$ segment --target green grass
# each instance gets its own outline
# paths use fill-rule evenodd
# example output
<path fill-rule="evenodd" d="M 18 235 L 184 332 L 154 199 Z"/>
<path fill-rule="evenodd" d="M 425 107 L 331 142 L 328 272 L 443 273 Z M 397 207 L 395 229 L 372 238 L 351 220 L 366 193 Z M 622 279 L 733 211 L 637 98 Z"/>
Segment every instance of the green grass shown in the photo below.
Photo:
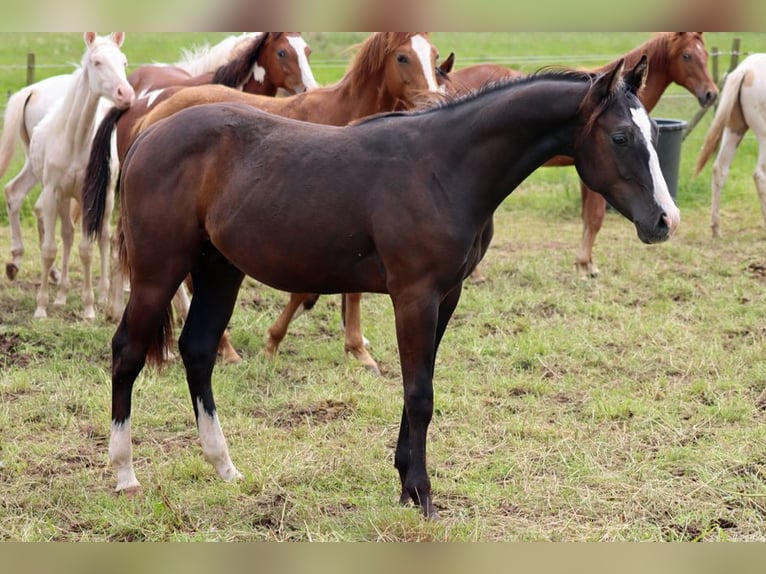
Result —
<path fill-rule="evenodd" d="M 429 467 L 441 523 L 424 522 L 415 509 L 397 506 L 398 480 L 392 461 L 401 410 L 401 385 L 390 301 L 381 295 L 363 298 L 363 328 L 384 374 L 375 378 L 342 354 L 338 297 L 322 297 L 314 310 L 295 322 L 275 362 L 261 356 L 265 333 L 287 296 L 246 279 L 231 325 L 231 338 L 245 360 L 239 365 L 219 365 L 213 375 L 217 403 L 233 460 L 246 478 L 237 484 L 223 484 L 202 457 L 181 365 L 174 363 L 162 371 L 144 370 L 133 392 L 134 463 L 145 494 L 135 500 L 116 496 L 107 457 L 110 422 L 110 339 L 115 327 L 100 318 L 90 324 L 77 319 L 81 304 L 75 289 L 66 308 L 51 308 L 49 321 L 32 321 L 39 259 L 32 221 L 24 219 L 28 254 L 17 282 L 0 281 L 0 540 L 180 540 L 382 540 L 688 541 L 762 540 L 766 506 L 766 407 L 764 229 L 751 176 L 758 148 L 751 135 L 741 145 L 723 196 L 722 240 L 709 237 L 709 165 L 698 179 L 691 179 L 692 165 L 710 117 L 684 143 L 679 194 L 683 224 L 670 243 L 642 246 L 629 222 L 609 212 L 594 254 L 603 276 L 586 282 L 576 278 L 572 262 L 580 234 L 578 182 L 572 168 L 540 169 L 503 204 L 496 215 L 496 235 L 482 266 L 490 281 L 481 285 L 468 284 L 440 349 L 435 376 L 436 410 L 429 434 Z M 491 58 L 517 54 L 608 54 L 634 46 L 646 34 L 521 35 L 437 34 L 440 51 Z M 163 35 L 145 35 L 157 44 L 157 57 L 132 35 L 137 58 L 174 60 L 183 44 L 160 47 Z M 695 112 L 693 99 L 680 97 L 661 104 L 663 117 L 689 118 Z M 330 33 L 312 36 L 315 58 L 343 58 Z M 765 36 L 743 34 L 743 49 L 752 50 Z M 0 226 L 0 251 L 9 251 L 9 231 Z M 79 260 L 73 258 L 73 285 L 80 285 Z M 1 46 L 2 64 L 14 47 Z M 711 35 L 727 47 L 730 35 Z M 23 62 L 26 43 L 14 46 Z"/>

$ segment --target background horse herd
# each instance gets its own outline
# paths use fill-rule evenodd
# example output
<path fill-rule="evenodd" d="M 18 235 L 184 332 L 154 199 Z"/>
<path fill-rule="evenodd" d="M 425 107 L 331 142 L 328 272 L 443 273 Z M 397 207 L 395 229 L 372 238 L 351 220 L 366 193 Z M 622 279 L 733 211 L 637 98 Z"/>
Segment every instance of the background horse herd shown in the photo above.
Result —
<path fill-rule="evenodd" d="M 596 161 L 605 146 L 635 146 L 652 140 L 652 127 L 630 111 L 634 92 L 649 111 L 672 82 L 687 88 L 701 106 L 711 106 L 718 92 L 710 76 L 703 36 L 697 33 L 661 33 L 588 76 L 545 74 L 530 78 L 510 68 L 480 65 L 452 68 L 454 55 L 444 62 L 428 33 L 370 35 L 359 47 L 343 78 L 320 89 L 309 66 L 309 44 L 297 33 L 269 33 L 238 36 L 228 57 L 209 64 L 210 70 L 184 70 L 182 66 L 146 66 L 126 75 L 124 54 L 129 44 L 121 33 L 102 38 L 89 33 L 79 71 L 20 90 L 10 98 L 0 153 L 0 166 L 7 168 L 17 136 L 24 145 L 27 163 L 7 188 L 13 252 L 6 269 L 9 281 L 23 277 L 20 204 L 37 182 L 43 187 L 36 205 L 42 259 L 35 317 L 46 317 L 48 278 L 59 281 L 58 304 L 65 305 L 69 276 L 68 259 L 77 220 L 82 217 L 86 229 L 79 249 L 83 266 L 85 318 L 97 317 L 90 285 L 90 236 L 99 237 L 101 247 L 100 306 L 112 320 L 122 316 L 121 296 L 130 279 L 131 299 L 113 342 L 114 358 L 110 456 L 120 492 L 135 493 L 140 488 L 133 469 L 130 420 L 132 387 L 148 350 L 155 361 L 165 360 L 171 330 L 163 310 L 185 278 L 195 296 L 179 305 L 182 315 L 189 313 L 180 342 L 204 456 L 224 479 L 241 477 L 229 458 L 210 389 L 210 375 L 217 352 L 232 362 L 240 359 L 224 332 L 244 273 L 293 294 L 278 323 L 270 328 L 266 352 L 274 355 L 295 313 L 322 293 L 357 291 L 344 297 L 346 349 L 375 374 L 382 370 L 366 349 L 360 326 L 359 292 L 388 292 L 393 300 L 405 398 L 396 450 L 402 502 L 413 500 L 427 517 L 437 515 L 425 466 L 425 435 L 434 405 L 430 386 L 439 345 L 464 283 L 490 245 L 495 225 L 492 213 L 526 175 L 498 174 L 499 195 L 485 206 L 461 204 L 452 193 L 467 190 L 476 179 L 472 148 L 486 161 L 493 130 L 526 122 L 554 121 L 545 98 L 580 82 L 608 98 L 577 106 L 578 113 L 592 113 L 583 134 L 545 140 L 539 152 L 531 142 L 507 155 L 528 175 L 538 165 L 576 165 L 582 182 L 583 245 L 576 256 L 579 276 L 596 277 L 590 251 L 605 215 L 606 199 L 636 224 L 642 241 L 665 240 L 678 225 L 674 204 L 638 194 L 664 187 L 649 168 L 658 165 L 651 144 L 644 167 L 631 165 L 647 151 L 615 151 Z M 747 110 L 759 87 L 758 71 L 749 61 L 745 72 L 730 74 L 705 149 L 709 156 L 722 132 L 741 138 L 748 129 L 760 134 L 758 117 Z M 505 121 L 491 114 L 505 88 L 474 95 L 484 84 L 506 83 L 509 101 L 524 113 Z M 116 174 L 126 163 L 135 169 L 123 174 L 111 259 L 107 248 Z M 233 161 L 245 147 L 231 142 L 241 120 L 249 126 L 241 134 L 258 134 L 259 153 Z M 724 145 L 713 172 L 720 190 L 732 155 L 737 143 Z M 352 126 L 343 130 L 310 128 L 251 112 L 253 108 L 319 125 Z M 60 219 L 64 251 L 60 273 L 54 267 L 56 248 L 53 230 Z M 186 245 L 182 228 L 191 226 L 203 234 Z M 248 211 L 255 202 L 238 191 L 264 194 L 260 208 Z M 421 194 L 440 189 L 440 200 L 419 204 Z M 756 183 L 762 196 L 763 160 L 756 169 Z M 360 119 L 383 112 L 396 112 L 367 122 Z M 468 131 L 462 131 L 460 112 L 470 119 Z M 202 115 L 212 101 L 215 121 Z M 45 89 L 58 82 L 52 92 L 65 95 L 58 101 Z M 482 168 L 485 187 L 494 168 Z M 634 192 L 618 181 L 640 182 Z M 622 119 L 607 128 L 609 114 Z M 360 259 L 345 261 L 347 248 Z M 215 125 L 236 129 L 229 136 Z M 536 93 L 537 82 L 552 84 Z M 411 115 L 404 110 L 433 109 Z M 278 87 L 291 96 L 276 97 Z"/>

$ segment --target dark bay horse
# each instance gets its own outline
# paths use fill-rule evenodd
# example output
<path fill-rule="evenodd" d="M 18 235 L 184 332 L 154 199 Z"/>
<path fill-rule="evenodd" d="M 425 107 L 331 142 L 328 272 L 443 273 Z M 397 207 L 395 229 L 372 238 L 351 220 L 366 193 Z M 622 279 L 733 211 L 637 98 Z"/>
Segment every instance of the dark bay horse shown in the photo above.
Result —
<path fill-rule="evenodd" d="M 411 109 L 426 97 L 440 90 L 436 64 L 438 54 L 427 33 L 408 33 L 381 32 L 370 35 L 360 46 L 344 77 L 333 85 L 287 98 L 262 98 L 220 87 L 209 86 L 185 89 L 154 108 L 136 127 L 137 132 L 182 109 L 202 103 L 238 101 L 278 115 L 322 124 L 343 125 L 363 117 L 382 112 Z M 345 343 L 344 348 L 369 370 L 380 373 L 377 364 L 365 347 L 361 329 L 360 306 L 361 293 L 349 293 L 343 297 Z M 267 354 L 274 355 L 287 332 L 290 322 L 303 310 L 303 304 L 313 295 L 309 293 L 293 293 L 279 317 L 268 330 L 268 339 L 265 350 Z"/>
<path fill-rule="evenodd" d="M 700 106 L 707 107 L 715 101 L 718 91 L 708 69 L 708 56 L 702 32 L 667 32 L 657 34 L 623 56 L 629 69 L 645 54 L 648 58 L 648 71 L 646 85 L 638 95 L 647 111 L 651 112 L 670 83 L 679 84 L 695 95 Z M 581 179 L 583 233 L 580 246 L 576 253 L 575 265 L 581 277 L 596 277 L 599 271 L 593 262 L 592 253 L 596 237 L 602 226 L 606 208 L 606 201 L 601 194 L 594 193 Z M 518 77 L 522 72 L 493 64 L 478 64 L 450 72 L 450 90 L 460 94 L 506 77 Z M 545 166 L 568 166 L 574 163 L 571 157 L 560 156 L 547 162 Z M 592 71 L 601 72 L 613 66 L 612 62 Z"/>
<path fill-rule="evenodd" d="M 497 207 L 535 169 L 556 155 L 573 156 L 579 175 L 634 224 L 643 243 L 668 240 L 680 222 L 680 214 L 668 192 L 652 142 L 657 129 L 635 94 L 645 79 L 646 59 L 624 77 L 622 61 L 603 74 L 546 73 L 507 83 L 421 112 L 396 112 L 344 127 L 325 126 L 278 117 L 238 103 L 190 106 L 138 135 L 123 162 L 120 193 L 124 261 L 131 276 L 131 295 L 112 342 L 112 425 L 109 454 L 117 479 L 117 491 L 131 493 L 140 489 L 132 463 L 131 400 L 134 382 L 147 360 L 161 362 L 172 339 L 171 298 L 189 272 L 195 285 L 191 306 L 179 343 L 204 456 L 224 480 L 242 476 L 232 463 L 218 418 L 211 385 L 218 343 L 231 315 L 245 274 L 283 291 L 320 293 L 387 292 L 393 304 L 404 392 L 400 431 L 394 459 L 401 483 L 401 503 L 415 502 L 427 518 L 436 516 L 426 464 L 426 435 L 433 411 L 433 376 L 438 347 L 461 294 L 463 282 L 489 246 L 487 228 Z M 98 218 L 87 222 L 87 229 L 99 230 Z"/>

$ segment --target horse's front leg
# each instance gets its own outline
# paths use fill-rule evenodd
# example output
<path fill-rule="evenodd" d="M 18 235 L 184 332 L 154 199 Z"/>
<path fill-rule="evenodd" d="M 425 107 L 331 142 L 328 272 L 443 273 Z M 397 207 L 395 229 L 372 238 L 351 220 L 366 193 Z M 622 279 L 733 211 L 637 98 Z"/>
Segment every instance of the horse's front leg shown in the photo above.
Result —
<path fill-rule="evenodd" d="M 58 192 L 57 203 L 58 216 L 61 222 L 62 252 L 62 258 L 61 277 L 59 281 L 58 290 L 54 305 L 61 306 L 65 305 L 66 303 L 71 281 L 69 276 L 70 258 L 74 237 L 74 226 L 70 215 L 71 200 Z M 90 273 L 90 268 L 88 264 L 88 273 Z"/>
<path fill-rule="evenodd" d="M 602 226 L 606 208 L 606 201 L 603 196 L 589 189 L 582 181 L 581 184 L 583 233 L 580 246 L 576 254 L 576 260 L 575 264 L 581 279 L 594 278 L 598 276 L 599 271 L 592 260 L 592 252 L 596 237 Z"/>
<path fill-rule="evenodd" d="M 48 280 L 56 255 L 55 226 L 57 214 L 55 191 L 49 187 L 44 187 L 34 207 L 38 223 L 38 229 L 40 237 L 41 273 L 40 286 L 38 290 L 34 318 L 47 318 L 48 294 Z"/>
<path fill-rule="evenodd" d="M 425 504 L 422 496 L 417 495 L 418 487 L 412 488 L 413 482 L 417 482 L 419 474 L 415 469 L 415 464 L 420 464 L 415 455 L 418 451 L 412 448 L 414 436 L 411 424 L 413 420 L 407 397 L 411 395 L 407 391 L 407 384 L 405 378 L 405 399 L 395 457 L 395 466 L 399 472 L 402 488 L 400 499 L 400 503 L 405 504 L 412 500 L 419 503 L 425 516 L 438 518 L 430 496 L 430 482 L 428 482 L 428 497 Z M 431 405 L 427 418 L 430 422 L 433 406 L 433 389 L 432 382 L 437 352 L 448 323 L 459 301 L 462 290 L 462 283 L 449 292 L 442 300 L 438 306 L 433 333 L 433 350 L 428 355 L 430 361 L 427 366 L 430 377 L 426 390 L 422 391 L 422 396 L 430 396 Z M 411 319 L 400 319 L 397 312 L 397 334 L 403 373 L 405 368 L 402 340 L 400 336 L 400 324 Z M 423 432 L 423 472 L 428 480 L 425 468 L 425 433 L 429 422 L 426 422 Z M 416 336 L 417 326 L 409 327 L 402 325 L 401 330 L 411 336 Z M 425 310 L 425 315 L 430 314 Z"/>
<path fill-rule="evenodd" d="M 439 302 L 436 293 L 410 294 L 405 294 L 393 297 L 397 338 L 402 372 L 404 392 L 404 411 L 407 415 L 403 419 L 395 459 L 402 483 L 402 502 L 410 499 L 420 506 L 425 517 L 436 517 L 436 512 L 432 500 L 430 480 L 426 468 L 426 448 L 427 432 L 433 413 L 433 371 Z"/>

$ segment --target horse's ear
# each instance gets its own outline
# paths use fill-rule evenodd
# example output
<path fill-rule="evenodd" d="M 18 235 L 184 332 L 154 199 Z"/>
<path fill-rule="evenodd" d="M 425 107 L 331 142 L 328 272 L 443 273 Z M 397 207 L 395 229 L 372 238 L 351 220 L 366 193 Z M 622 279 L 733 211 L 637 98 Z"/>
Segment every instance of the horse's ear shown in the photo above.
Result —
<path fill-rule="evenodd" d="M 124 41 L 125 37 L 125 33 L 123 32 L 115 32 L 111 34 L 111 37 L 115 44 L 119 47 L 121 47 Z"/>
<path fill-rule="evenodd" d="M 624 78 L 628 88 L 633 94 L 637 95 L 643 88 L 645 84 L 648 71 L 648 58 L 646 54 L 643 54 L 640 60 L 634 68 L 625 73 Z"/>
<path fill-rule="evenodd" d="M 437 71 L 441 73 L 446 76 L 451 72 L 454 66 L 455 56 L 454 52 L 451 52 L 447 58 L 438 66 Z"/>
<path fill-rule="evenodd" d="M 595 101 L 601 101 L 614 91 L 622 80 L 625 60 L 622 58 L 609 69 L 595 79 L 591 94 Z"/>
<path fill-rule="evenodd" d="M 87 46 L 91 46 L 95 40 L 96 40 L 97 36 L 96 32 L 85 32 L 84 35 L 84 40 Z"/>

